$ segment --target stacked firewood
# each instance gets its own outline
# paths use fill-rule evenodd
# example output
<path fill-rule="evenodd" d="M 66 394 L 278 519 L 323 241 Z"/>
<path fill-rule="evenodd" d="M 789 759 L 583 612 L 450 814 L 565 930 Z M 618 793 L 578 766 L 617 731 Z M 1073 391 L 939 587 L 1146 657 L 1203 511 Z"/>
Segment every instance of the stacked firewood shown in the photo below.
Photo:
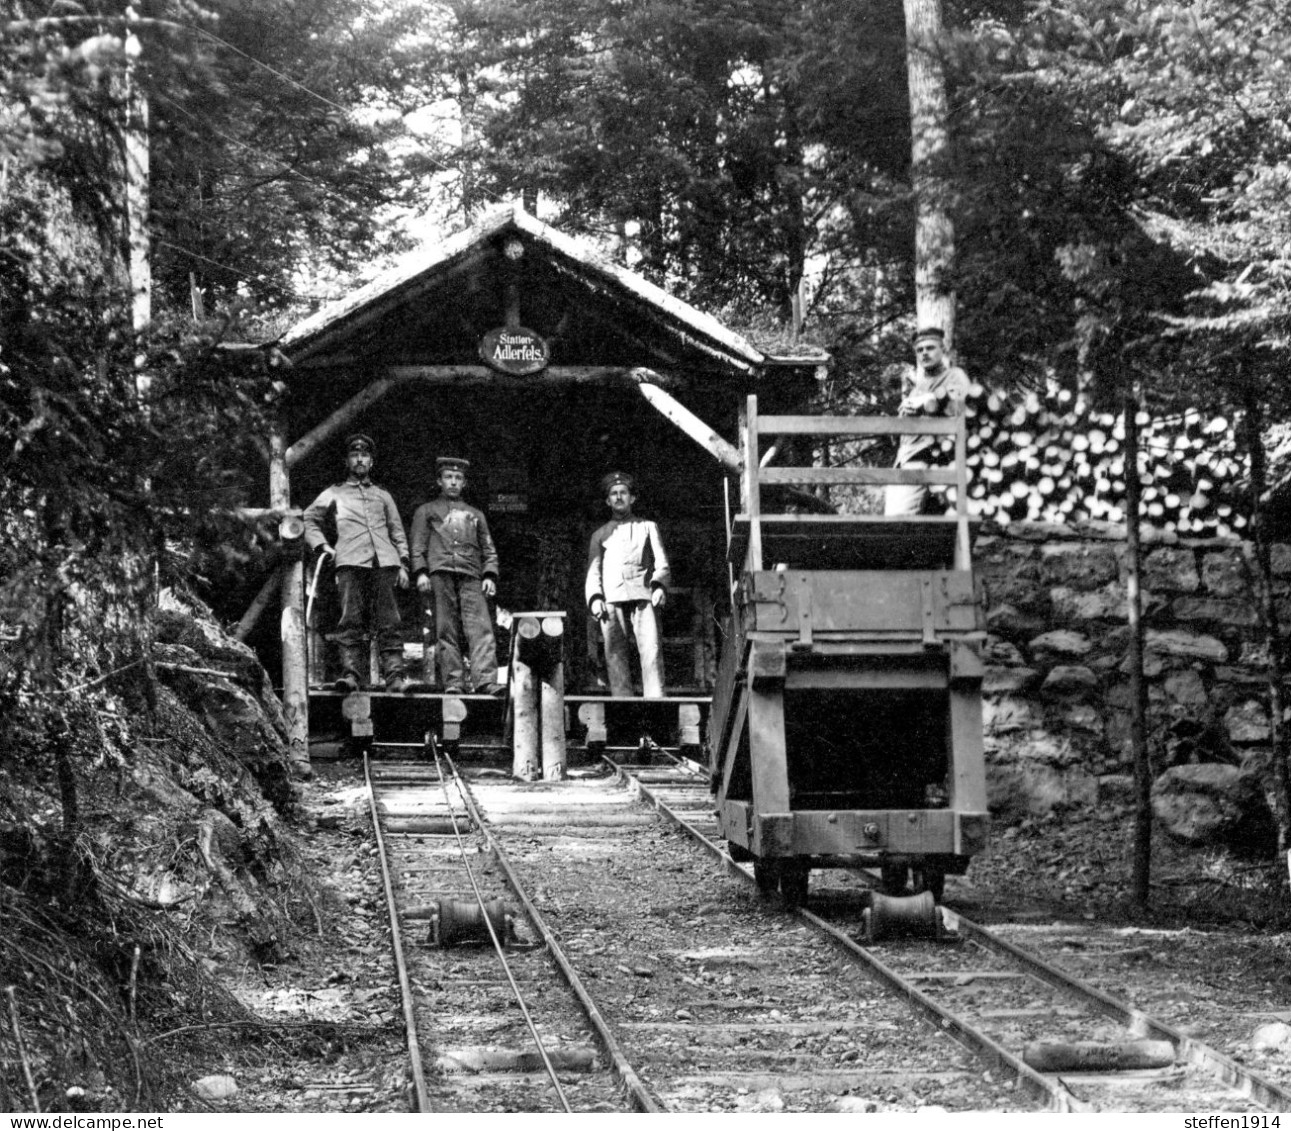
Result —
<path fill-rule="evenodd" d="M 970 513 L 997 522 L 1021 521 L 1067 523 L 1088 520 L 1122 523 L 1126 520 L 1125 426 L 1121 415 L 1096 412 L 1066 389 L 1006 396 L 974 386 L 967 405 Z M 1139 475 L 1142 488 L 1142 522 L 1190 538 L 1242 535 L 1247 520 L 1238 503 L 1246 476 L 1245 460 L 1237 450 L 1230 421 L 1190 411 L 1167 417 L 1139 412 Z"/>

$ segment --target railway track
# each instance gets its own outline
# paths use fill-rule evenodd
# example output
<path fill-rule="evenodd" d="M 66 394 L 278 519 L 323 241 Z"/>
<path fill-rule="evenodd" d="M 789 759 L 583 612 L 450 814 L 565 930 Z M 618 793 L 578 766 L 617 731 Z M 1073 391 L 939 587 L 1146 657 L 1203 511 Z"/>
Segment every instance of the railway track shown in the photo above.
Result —
<path fill-rule="evenodd" d="M 1093 1111 L 1231 1110 L 1256 1112 L 1291 1110 L 1291 1093 L 1199 1040 L 1042 959 L 949 908 L 943 908 L 943 921 L 954 941 L 904 941 L 859 945 L 865 934 L 864 907 L 854 874 L 833 873 L 834 880 L 814 889 L 813 909 L 799 908 L 794 913 L 866 965 L 876 978 L 904 997 L 934 1024 L 953 1031 L 984 1057 L 993 1060 L 1056 1110 Z M 683 766 L 671 772 L 620 767 L 619 772 L 645 798 L 752 883 L 752 867 L 733 862 L 707 835 L 715 826 L 693 784 L 694 770 Z M 1133 1053 L 1142 1041 L 1167 1042 L 1175 1050 L 1172 1064 L 1160 1068 L 1036 1073 L 1022 1059 L 1027 1045 L 1090 1046 Z"/>
<path fill-rule="evenodd" d="M 1287 1093 L 1178 1033 L 1072 986 L 1056 969 L 1038 966 L 976 926 L 949 914 L 961 941 L 857 946 L 865 893 L 853 882 L 813 891 L 812 910 L 790 911 L 780 900 L 759 898 L 747 866 L 737 865 L 714 842 L 707 774 L 691 763 L 587 770 L 559 786 L 520 783 L 493 771 L 463 770 L 444 759 L 437 763 L 374 761 L 369 770 L 402 954 L 417 1106 L 432 1111 L 640 1111 L 1142 1110 L 1291 1108 Z M 1100 1042 L 1132 1034 L 1177 1039 L 1180 1056 L 1169 1070 L 1110 1075 L 1040 1074 L 1021 1062 L 1022 1047 L 1042 1035 Z M 505 965 L 489 940 L 441 949 L 428 943 L 433 908 L 479 904 L 508 903 L 514 910 L 514 939 L 499 938 Z M 718 856 L 722 869 L 694 849 L 696 837 Z M 662 823 L 640 800 L 672 819 Z"/>

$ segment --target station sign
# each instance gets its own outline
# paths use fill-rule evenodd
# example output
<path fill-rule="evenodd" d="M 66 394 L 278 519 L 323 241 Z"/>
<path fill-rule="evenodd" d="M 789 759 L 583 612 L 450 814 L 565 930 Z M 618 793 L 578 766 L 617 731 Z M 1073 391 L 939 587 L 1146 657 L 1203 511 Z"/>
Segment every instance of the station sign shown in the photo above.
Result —
<path fill-rule="evenodd" d="M 519 376 L 535 374 L 546 368 L 549 362 L 549 346 L 541 336 L 530 330 L 519 326 L 507 326 L 487 332 L 481 339 L 479 349 L 482 360 L 491 367 L 501 372 Z"/>

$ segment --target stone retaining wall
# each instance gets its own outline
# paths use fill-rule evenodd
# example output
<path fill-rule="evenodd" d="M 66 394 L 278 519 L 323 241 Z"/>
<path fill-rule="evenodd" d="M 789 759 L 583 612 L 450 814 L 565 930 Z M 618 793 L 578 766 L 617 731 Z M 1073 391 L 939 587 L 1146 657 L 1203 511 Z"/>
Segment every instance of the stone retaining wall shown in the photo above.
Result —
<path fill-rule="evenodd" d="M 1004 527 L 984 526 L 975 546 L 975 566 L 985 591 L 989 635 L 985 649 L 984 724 L 992 811 L 1000 825 L 1060 808 L 1128 802 L 1132 785 L 1124 527 L 1094 522 L 1070 526 L 1019 523 Z M 1226 538 L 1194 541 L 1146 531 L 1143 548 L 1145 667 L 1149 692 L 1149 739 L 1155 775 L 1179 764 L 1219 762 L 1257 771 L 1268 758 L 1269 726 L 1266 684 L 1266 656 L 1253 582 L 1255 565 L 1248 544 Z M 1282 617 L 1291 613 L 1291 547 L 1276 546 L 1273 563 Z"/>

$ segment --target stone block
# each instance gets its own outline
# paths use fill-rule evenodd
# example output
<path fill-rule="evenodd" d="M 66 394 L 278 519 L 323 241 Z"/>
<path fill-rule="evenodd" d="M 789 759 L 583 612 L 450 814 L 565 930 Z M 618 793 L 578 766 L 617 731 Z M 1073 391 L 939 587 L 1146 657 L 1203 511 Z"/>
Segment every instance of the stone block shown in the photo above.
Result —
<path fill-rule="evenodd" d="M 983 695 L 1014 695 L 1024 693 L 1034 688 L 1040 680 L 1040 674 L 1036 669 L 1029 667 L 1009 667 L 989 666 L 986 671 L 982 685 Z"/>
<path fill-rule="evenodd" d="M 1078 535 L 1093 540 L 1124 542 L 1127 536 L 1125 524 L 1111 523 L 1100 520 L 1084 520 L 1073 523 L 1072 527 Z"/>
<path fill-rule="evenodd" d="M 1171 767 L 1152 784 L 1152 804 L 1154 816 L 1168 834 L 1177 840 L 1194 845 L 1227 845 L 1259 852 L 1266 851 L 1274 837 L 1272 817 L 1257 779 L 1231 765 L 1206 763 Z"/>
<path fill-rule="evenodd" d="M 1154 652 L 1168 656 L 1205 660 L 1215 663 L 1225 663 L 1228 659 L 1228 648 L 1219 640 L 1213 637 L 1185 630 L 1162 630 L 1148 629 L 1145 634 L 1145 647 Z"/>
<path fill-rule="evenodd" d="M 1035 729 L 1013 741 L 1014 760 L 1063 767 L 1071 767 L 1083 763 L 1083 750 L 1067 737 L 1049 730 Z"/>
<path fill-rule="evenodd" d="M 1165 698 L 1169 703 L 1188 713 L 1199 713 L 1205 711 L 1209 703 L 1209 696 L 1204 682 L 1199 672 L 1190 668 L 1171 672 L 1165 677 L 1162 686 Z"/>
<path fill-rule="evenodd" d="M 1041 579 L 1051 586 L 1063 586 L 1079 591 L 1093 590 L 1117 579 L 1119 570 L 1116 549 L 1107 545 L 1091 545 L 1083 543 L 1044 544 L 1041 548 Z"/>
<path fill-rule="evenodd" d="M 1080 702 L 1071 702 L 1064 705 L 1059 716 L 1063 726 L 1076 734 L 1083 734 L 1103 737 L 1105 730 L 1105 721 L 1104 714 L 1090 703 Z"/>
<path fill-rule="evenodd" d="M 1028 647 L 1033 657 L 1037 658 L 1046 657 L 1056 659 L 1067 657 L 1077 658 L 1087 655 L 1092 649 L 1092 644 L 1088 637 L 1078 632 L 1060 629 L 1043 633 L 1031 639 L 1028 643 Z"/>
<path fill-rule="evenodd" d="M 1028 614 L 1043 616 L 1048 616 L 1048 589 L 1041 581 L 1038 569 L 1034 562 L 1018 558 L 1009 558 L 995 566 L 983 565 L 975 559 L 975 574 L 984 589 L 987 606 L 1011 605 Z"/>
<path fill-rule="evenodd" d="M 1143 555 L 1142 563 L 1143 573 L 1143 588 L 1149 591 L 1162 590 L 1186 593 L 1196 592 L 1201 582 L 1194 554 L 1191 550 L 1171 547 L 1158 547 Z"/>
<path fill-rule="evenodd" d="M 1248 699 L 1231 707 L 1224 715 L 1224 724 L 1229 740 L 1235 744 L 1243 745 L 1268 742 L 1272 733 L 1268 712 L 1262 701 Z"/>
<path fill-rule="evenodd" d="M 1112 620 L 1124 622 L 1128 617 L 1126 589 L 1117 581 L 1091 591 L 1082 591 L 1063 586 L 1052 588 L 1050 596 L 1054 619 L 1058 622 L 1069 621 Z"/>
<path fill-rule="evenodd" d="M 1144 676 L 1149 679 L 1154 679 L 1160 676 L 1166 668 L 1165 660 L 1161 654 L 1144 649 L 1142 666 Z M 1126 655 L 1119 663 L 1119 670 L 1125 674 L 1130 674 L 1131 665 L 1130 656 Z"/>
<path fill-rule="evenodd" d="M 1177 621 L 1191 623 L 1204 623 L 1229 628 L 1252 629 L 1259 625 L 1259 618 L 1253 605 L 1249 600 L 1208 597 L 1189 596 L 1175 599 L 1170 607 Z"/>
<path fill-rule="evenodd" d="M 1041 725 L 1043 720 L 1038 707 L 1027 699 L 1007 695 L 994 700 L 988 699 L 983 702 L 983 730 L 989 734 L 1003 734 L 1033 729 Z"/>
<path fill-rule="evenodd" d="M 1006 525 L 1005 530 L 1008 537 L 1031 542 L 1048 542 L 1071 539 L 1076 535 L 1072 526 L 1064 523 L 1030 522 L 1013 522 Z"/>
<path fill-rule="evenodd" d="M 1022 612 L 1013 605 L 1006 603 L 989 609 L 986 616 L 987 626 L 991 633 L 1002 638 L 1018 641 L 1027 641 L 1048 627 L 1048 618 Z"/>
<path fill-rule="evenodd" d="M 1041 690 L 1042 695 L 1050 697 L 1091 698 L 1098 693 L 1100 685 L 1097 675 L 1086 666 L 1080 665 L 1061 664 L 1053 667 L 1045 677 Z"/>
<path fill-rule="evenodd" d="M 1245 594 L 1248 590 L 1248 574 L 1243 553 L 1239 549 L 1208 551 L 1201 558 L 1201 579 L 1207 592 L 1214 597 L 1230 597 Z"/>
<path fill-rule="evenodd" d="M 987 765 L 987 786 L 988 804 L 993 820 L 1004 825 L 1015 823 L 1028 817 L 1044 817 L 1055 810 L 1091 806 L 1097 795 L 1096 778 L 1082 770 L 1065 770 L 1042 764 L 1014 764 L 1010 765 Z"/>
<path fill-rule="evenodd" d="M 1024 666 L 1026 662 L 1025 658 L 1016 645 L 1000 637 L 989 635 L 982 653 L 984 661 L 992 665 L 1009 667 L 1016 666 Z"/>

